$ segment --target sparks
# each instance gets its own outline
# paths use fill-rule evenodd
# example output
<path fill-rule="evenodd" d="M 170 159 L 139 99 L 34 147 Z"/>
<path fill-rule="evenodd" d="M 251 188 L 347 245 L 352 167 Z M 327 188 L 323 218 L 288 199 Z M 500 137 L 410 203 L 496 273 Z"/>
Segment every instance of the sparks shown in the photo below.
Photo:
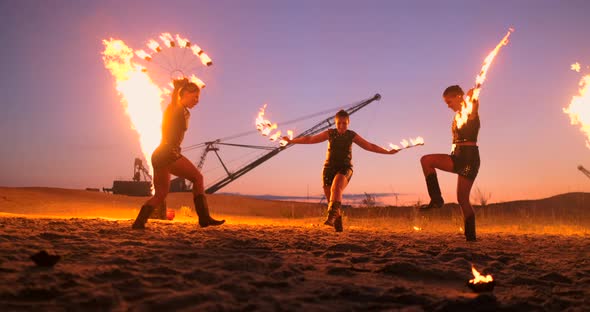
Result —
<path fill-rule="evenodd" d="M 581 69 L 581 67 L 580 63 L 576 62 L 577 63 L 571 64 L 570 69 L 579 73 Z"/>

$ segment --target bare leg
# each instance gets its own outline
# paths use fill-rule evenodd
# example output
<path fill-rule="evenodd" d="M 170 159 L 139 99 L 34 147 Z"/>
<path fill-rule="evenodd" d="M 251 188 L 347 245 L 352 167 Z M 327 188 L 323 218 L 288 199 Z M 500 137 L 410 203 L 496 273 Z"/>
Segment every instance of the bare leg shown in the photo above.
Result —
<path fill-rule="evenodd" d="M 326 200 L 329 204 L 330 201 L 331 193 L 331 186 L 323 186 L 323 190 L 325 195 Z"/>
<path fill-rule="evenodd" d="M 190 180 L 193 184 L 193 194 L 195 209 L 199 218 L 199 225 L 202 227 L 222 225 L 226 220 L 215 220 L 210 215 L 207 201 L 204 192 L 204 180 L 203 176 L 200 172 L 188 159 L 183 156 L 171 165 L 170 172 L 175 175 Z"/>
<path fill-rule="evenodd" d="M 335 202 L 333 201 L 342 202 L 342 198 L 343 192 L 346 187 L 348 183 L 348 181 L 344 175 L 342 174 L 336 174 L 333 181 L 331 188 L 331 193 L 330 202 Z"/>
<path fill-rule="evenodd" d="M 474 210 L 470 202 L 470 193 L 474 180 L 467 178 L 463 176 L 458 176 L 457 185 L 457 199 L 460 206 L 462 210 L 464 220 L 465 230 L 465 236 L 468 241 L 476 241 L 475 224 L 475 215 Z"/>
<path fill-rule="evenodd" d="M 449 155 L 443 154 L 429 154 L 431 155 L 426 155 L 421 158 L 421 165 L 425 176 L 428 193 L 430 197 L 430 204 L 421 206 L 420 209 L 427 210 L 425 209 L 439 208 L 444 205 L 444 201 L 442 197 L 436 173 L 436 169 L 438 169 L 449 172 L 453 172 L 453 161 Z"/>
<path fill-rule="evenodd" d="M 341 205 L 343 192 L 349 182 L 343 174 L 336 174 L 333 180 L 332 186 L 330 190 L 330 200 L 328 208 L 328 215 L 327 220 L 323 223 L 334 227 L 337 232 L 342 232 L 343 230 L 341 210 Z"/>

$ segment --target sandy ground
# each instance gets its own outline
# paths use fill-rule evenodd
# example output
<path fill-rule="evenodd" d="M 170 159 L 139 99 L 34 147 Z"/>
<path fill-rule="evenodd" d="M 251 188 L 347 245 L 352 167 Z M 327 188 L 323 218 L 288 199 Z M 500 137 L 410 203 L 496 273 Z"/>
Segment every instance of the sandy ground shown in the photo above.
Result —
<path fill-rule="evenodd" d="M 199 229 L 191 216 L 181 216 L 173 221 L 150 221 L 146 231 L 131 231 L 131 220 L 124 216 L 118 220 L 102 218 L 66 217 L 69 208 L 59 210 L 60 191 L 44 190 L 54 196 L 53 209 L 39 208 L 25 201 L 44 196 L 11 189 L 0 190 L 0 238 L 0 311 L 37 310 L 41 311 L 66 310 L 148 310 L 161 311 L 165 310 L 318 311 L 406 310 L 411 311 L 538 311 L 590 311 L 590 235 L 583 231 L 578 234 L 558 235 L 483 228 L 476 243 L 467 243 L 458 231 L 437 228 L 414 231 L 406 219 L 392 221 L 396 228 L 382 226 L 391 220 L 385 218 L 356 220 L 347 217 L 344 233 L 335 233 L 329 228 L 320 225 L 321 218 L 282 218 L 224 215 L 229 223 L 219 228 Z M 471 276 L 471 264 L 481 271 L 492 274 L 498 283 L 493 293 L 476 295 L 464 285 Z M 36 267 L 29 257 L 41 249 L 62 256 L 62 260 L 53 268 Z M 95 207 L 95 214 L 112 214 L 111 208 L 102 213 Z M 63 191 L 70 198 L 75 197 L 73 192 Z M 17 214 L 18 206 L 28 208 Z M 43 218 L 41 211 L 54 216 Z M 79 193 L 81 203 L 87 194 Z"/>

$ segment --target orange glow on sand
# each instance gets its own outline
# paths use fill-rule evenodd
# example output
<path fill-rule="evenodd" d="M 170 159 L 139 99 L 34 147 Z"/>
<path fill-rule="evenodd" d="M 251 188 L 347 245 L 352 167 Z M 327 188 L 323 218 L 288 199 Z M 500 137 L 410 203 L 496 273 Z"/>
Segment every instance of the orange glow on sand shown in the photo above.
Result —
<path fill-rule="evenodd" d="M 473 101 L 478 100 L 481 88 L 487 77 L 487 73 L 492 63 L 502 47 L 508 44 L 509 40 L 509 37 L 514 30 L 515 29 L 510 28 L 507 33 L 503 38 L 492 51 L 488 54 L 483 63 L 482 69 L 476 79 L 475 87 L 473 91 L 473 95 L 471 97 L 467 96 L 465 100 L 464 104 L 460 112 L 456 114 L 455 119 L 457 123 L 457 127 L 460 128 L 466 123 L 473 109 Z"/>

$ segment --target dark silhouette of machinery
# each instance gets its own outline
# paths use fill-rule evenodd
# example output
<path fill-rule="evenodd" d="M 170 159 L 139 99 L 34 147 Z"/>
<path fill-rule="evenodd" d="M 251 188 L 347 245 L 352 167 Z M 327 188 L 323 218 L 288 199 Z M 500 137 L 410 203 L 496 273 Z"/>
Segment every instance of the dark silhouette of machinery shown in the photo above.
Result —
<path fill-rule="evenodd" d="M 114 180 L 112 188 L 103 188 L 103 192 L 111 192 L 114 194 L 119 194 L 133 196 L 150 196 L 152 189 L 151 187 L 152 183 L 152 179 L 150 175 L 148 170 L 144 167 L 141 158 L 135 158 L 134 165 L 134 171 L 133 176 L 131 181 L 119 180 Z"/>
<path fill-rule="evenodd" d="M 590 178 L 590 171 L 589 171 L 586 169 L 581 165 L 578 166 L 578 170 L 579 170 L 585 175 L 589 178 Z"/>

